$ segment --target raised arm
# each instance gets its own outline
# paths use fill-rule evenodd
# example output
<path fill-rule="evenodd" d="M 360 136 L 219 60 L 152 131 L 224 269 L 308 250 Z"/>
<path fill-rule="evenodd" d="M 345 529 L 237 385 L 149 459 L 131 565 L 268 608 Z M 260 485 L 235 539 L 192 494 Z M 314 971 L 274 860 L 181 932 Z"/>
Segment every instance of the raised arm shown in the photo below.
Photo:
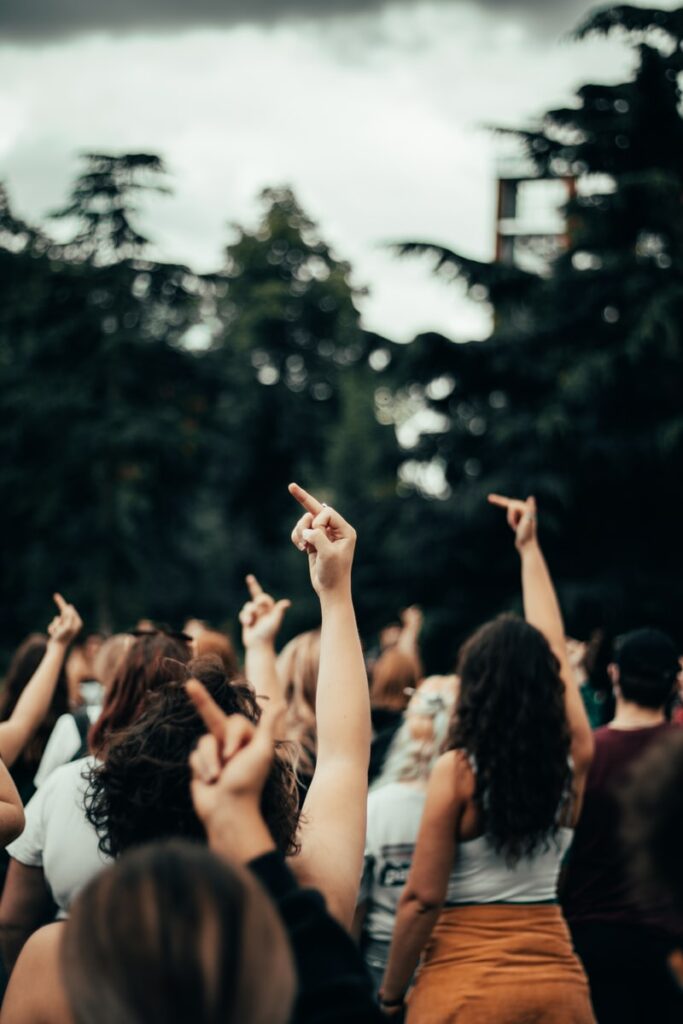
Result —
<path fill-rule="evenodd" d="M 264 712 L 269 713 L 273 706 L 278 705 L 282 699 L 282 689 L 277 670 L 275 639 L 281 627 L 285 612 L 291 606 L 291 602 L 286 599 L 275 601 L 271 595 L 265 593 L 254 575 L 247 575 L 246 581 L 250 596 L 249 600 L 243 607 L 239 617 L 242 628 L 242 640 L 245 650 L 245 673 L 250 683 L 254 686 L 258 701 Z"/>
<path fill-rule="evenodd" d="M 401 613 L 401 631 L 397 644 L 398 649 L 413 661 L 416 679 L 421 680 L 423 675 L 423 671 L 419 647 L 419 639 L 422 628 L 423 620 L 422 610 L 416 605 L 405 608 Z"/>
<path fill-rule="evenodd" d="M 556 593 L 547 565 L 538 541 L 536 501 L 532 496 L 524 502 L 491 494 L 488 501 L 506 510 L 508 523 L 515 534 L 515 543 L 521 559 L 522 585 L 525 619 L 544 635 L 558 660 L 565 689 L 565 705 L 571 740 L 571 750 L 577 787 L 581 787 L 593 755 L 593 739 L 590 725 L 576 679 L 569 662 L 563 619 Z"/>
<path fill-rule="evenodd" d="M 408 988 L 422 951 L 440 914 L 447 892 L 449 876 L 455 859 L 457 826 L 464 800 L 459 794 L 458 773 L 460 769 L 457 752 L 450 751 L 439 758 L 430 778 L 425 806 L 409 876 L 399 902 L 389 958 L 380 994 L 381 1002 L 386 1013 L 399 1015 Z"/>
<path fill-rule="evenodd" d="M 316 701 L 317 757 L 314 775 L 302 810 L 301 852 L 291 864 L 301 884 L 313 886 L 323 893 L 331 913 L 349 930 L 352 924 L 363 864 L 366 820 L 367 778 L 371 732 L 368 681 L 352 603 L 351 570 L 356 539 L 355 530 L 334 510 L 324 505 L 293 483 L 289 491 L 306 510 L 291 536 L 298 549 L 307 552 L 312 584 L 321 602 L 320 663 Z"/>
<path fill-rule="evenodd" d="M 23 691 L 10 718 L 5 722 L 0 723 L 0 755 L 8 766 L 12 765 L 39 727 L 49 710 L 69 644 L 82 628 L 82 622 L 75 608 L 66 602 L 60 594 L 55 594 L 54 598 L 59 610 L 48 628 L 49 638 L 45 654 L 33 676 Z"/>

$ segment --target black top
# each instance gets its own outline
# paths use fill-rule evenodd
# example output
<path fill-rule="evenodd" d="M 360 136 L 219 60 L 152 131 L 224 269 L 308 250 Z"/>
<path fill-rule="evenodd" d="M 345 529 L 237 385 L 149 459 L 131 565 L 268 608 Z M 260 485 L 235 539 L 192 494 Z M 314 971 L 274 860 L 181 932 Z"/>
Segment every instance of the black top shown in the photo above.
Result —
<path fill-rule="evenodd" d="M 252 861 L 249 866 L 276 904 L 288 935 L 296 963 L 298 978 L 298 993 L 291 1024 L 382 1024 L 386 1019 L 374 1001 L 371 984 L 358 949 L 351 938 L 338 922 L 331 917 L 320 894 L 314 890 L 301 889 L 279 853 L 273 852 Z"/>

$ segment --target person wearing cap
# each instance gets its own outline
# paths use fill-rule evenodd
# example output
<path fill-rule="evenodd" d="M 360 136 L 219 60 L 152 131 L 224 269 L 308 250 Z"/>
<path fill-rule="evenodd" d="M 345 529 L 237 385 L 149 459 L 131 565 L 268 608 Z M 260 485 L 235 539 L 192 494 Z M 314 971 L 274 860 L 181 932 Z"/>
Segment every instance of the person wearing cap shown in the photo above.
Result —
<path fill-rule="evenodd" d="M 683 1020 L 683 994 L 674 983 L 667 969 L 667 955 L 681 941 L 683 919 L 666 906 L 641 899 L 632 886 L 629 858 L 621 838 L 620 791 L 641 756 L 678 728 L 666 721 L 666 709 L 674 690 L 679 669 L 677 648 L 671 638 L 657 629 L 639 629 L 618 638 L 609 671 L 616 701 L 616 713 L 611 723 L 595 731 L 595 753 L 588 777 L 582 813 L 570 853 L 561 896 L 563 910 L 569 924 L 576 951 L 583 962 L 589 981 L 597 1024 L 639 1024 L 652 1019 L 661 1024 Z"/>

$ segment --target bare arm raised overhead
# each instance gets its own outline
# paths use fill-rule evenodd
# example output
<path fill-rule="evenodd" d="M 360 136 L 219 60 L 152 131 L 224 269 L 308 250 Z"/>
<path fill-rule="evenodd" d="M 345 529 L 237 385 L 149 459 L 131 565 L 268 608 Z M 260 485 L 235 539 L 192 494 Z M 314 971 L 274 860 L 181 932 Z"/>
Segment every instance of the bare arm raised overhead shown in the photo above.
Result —
<path fill-rule="evenodd" d="M 48 712 L 64 661 L 68 646 L 81 629 L 82 622 L 75 608 L 66 602 L 60 594 L 55 594 L 54 599 L 59 611 L 48 628 L 49 638 L 45 654 L 39 666 L 22 693 L 10 718 L 5 722 L 0 723 L 0 754 L 7 765 L 12 765 L 41 724 Z"/>
<path fill-rule="evenodd" d="M 243 606 L 239 617 L 242 628 L 242 640 L 245 650 L 245 673 L 250 683 L 254 686 L 258 700 L 264 712 L 269 713 L 273 706 L 282 702 L 282 689 L 278 674 L 275 647 L 275 639 L 281 627 L 285 613 L 292 603 L 286 599 L 277 601 L 264 591 L 256 577 L 250 574 L 245 578 L 251 599 Z"/>
<path fill-rule="evenodd" d="M 289 491 L 306 511 L 291 534 L 294 545 L 308 555 L 311 582 L 321 602 L 320 662 L 316 703 L 317 737 L 317 765 L 302 811 L 301 851 L 291 864 L 301 883 L 321 890 L 333 915 L 350 930 L 352 924 L 362 869 L 366 822 L 367 778 L 371 732 L 368 683 L 352 600 L 351 571 L 357 533 L 336 510 L 323 505 L 295 483 Z"/>
<path fill-rule="evenodd" d="M 593 755 L 593 737 L 581 695 L 569 662 L 562 615 L 553 583 L 537 538 L 537 512 L 535 499 L 531 497 L 524 501 L 493 494 L 489 496 L 489 502 L 506 510 L 508 523 L 515 535 L 515 543 L 521 559 L 522 583 L 525 619 L 544 635 L 560 664 L 560 672 L 565 688 L 565 705 L 571 740 L 571 753 L 574 766 L 577 813 L 585 779 Z"/>

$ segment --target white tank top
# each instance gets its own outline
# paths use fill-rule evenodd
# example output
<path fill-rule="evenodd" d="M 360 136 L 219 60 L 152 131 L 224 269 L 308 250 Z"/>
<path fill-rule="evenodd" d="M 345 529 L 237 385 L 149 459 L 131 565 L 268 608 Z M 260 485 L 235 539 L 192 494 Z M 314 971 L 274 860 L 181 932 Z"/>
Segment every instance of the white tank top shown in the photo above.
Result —
<path fill-rule="evenodd" d="M 445 905 L 497 903 L 527 903 L 554 902 L 557 897 L 557 885 L 562 861 L 570 846 L 574 835 L 573 829 L 560 827 L 555 836 L 549 840 L 547 850 L 544 845 L 530 857 L 523 857 L 512 867 L 508 866 L 503 855 L 497 853 L 485 834 L 472 840 L 457 843 L 455 860 L 450 877 Z"/>

